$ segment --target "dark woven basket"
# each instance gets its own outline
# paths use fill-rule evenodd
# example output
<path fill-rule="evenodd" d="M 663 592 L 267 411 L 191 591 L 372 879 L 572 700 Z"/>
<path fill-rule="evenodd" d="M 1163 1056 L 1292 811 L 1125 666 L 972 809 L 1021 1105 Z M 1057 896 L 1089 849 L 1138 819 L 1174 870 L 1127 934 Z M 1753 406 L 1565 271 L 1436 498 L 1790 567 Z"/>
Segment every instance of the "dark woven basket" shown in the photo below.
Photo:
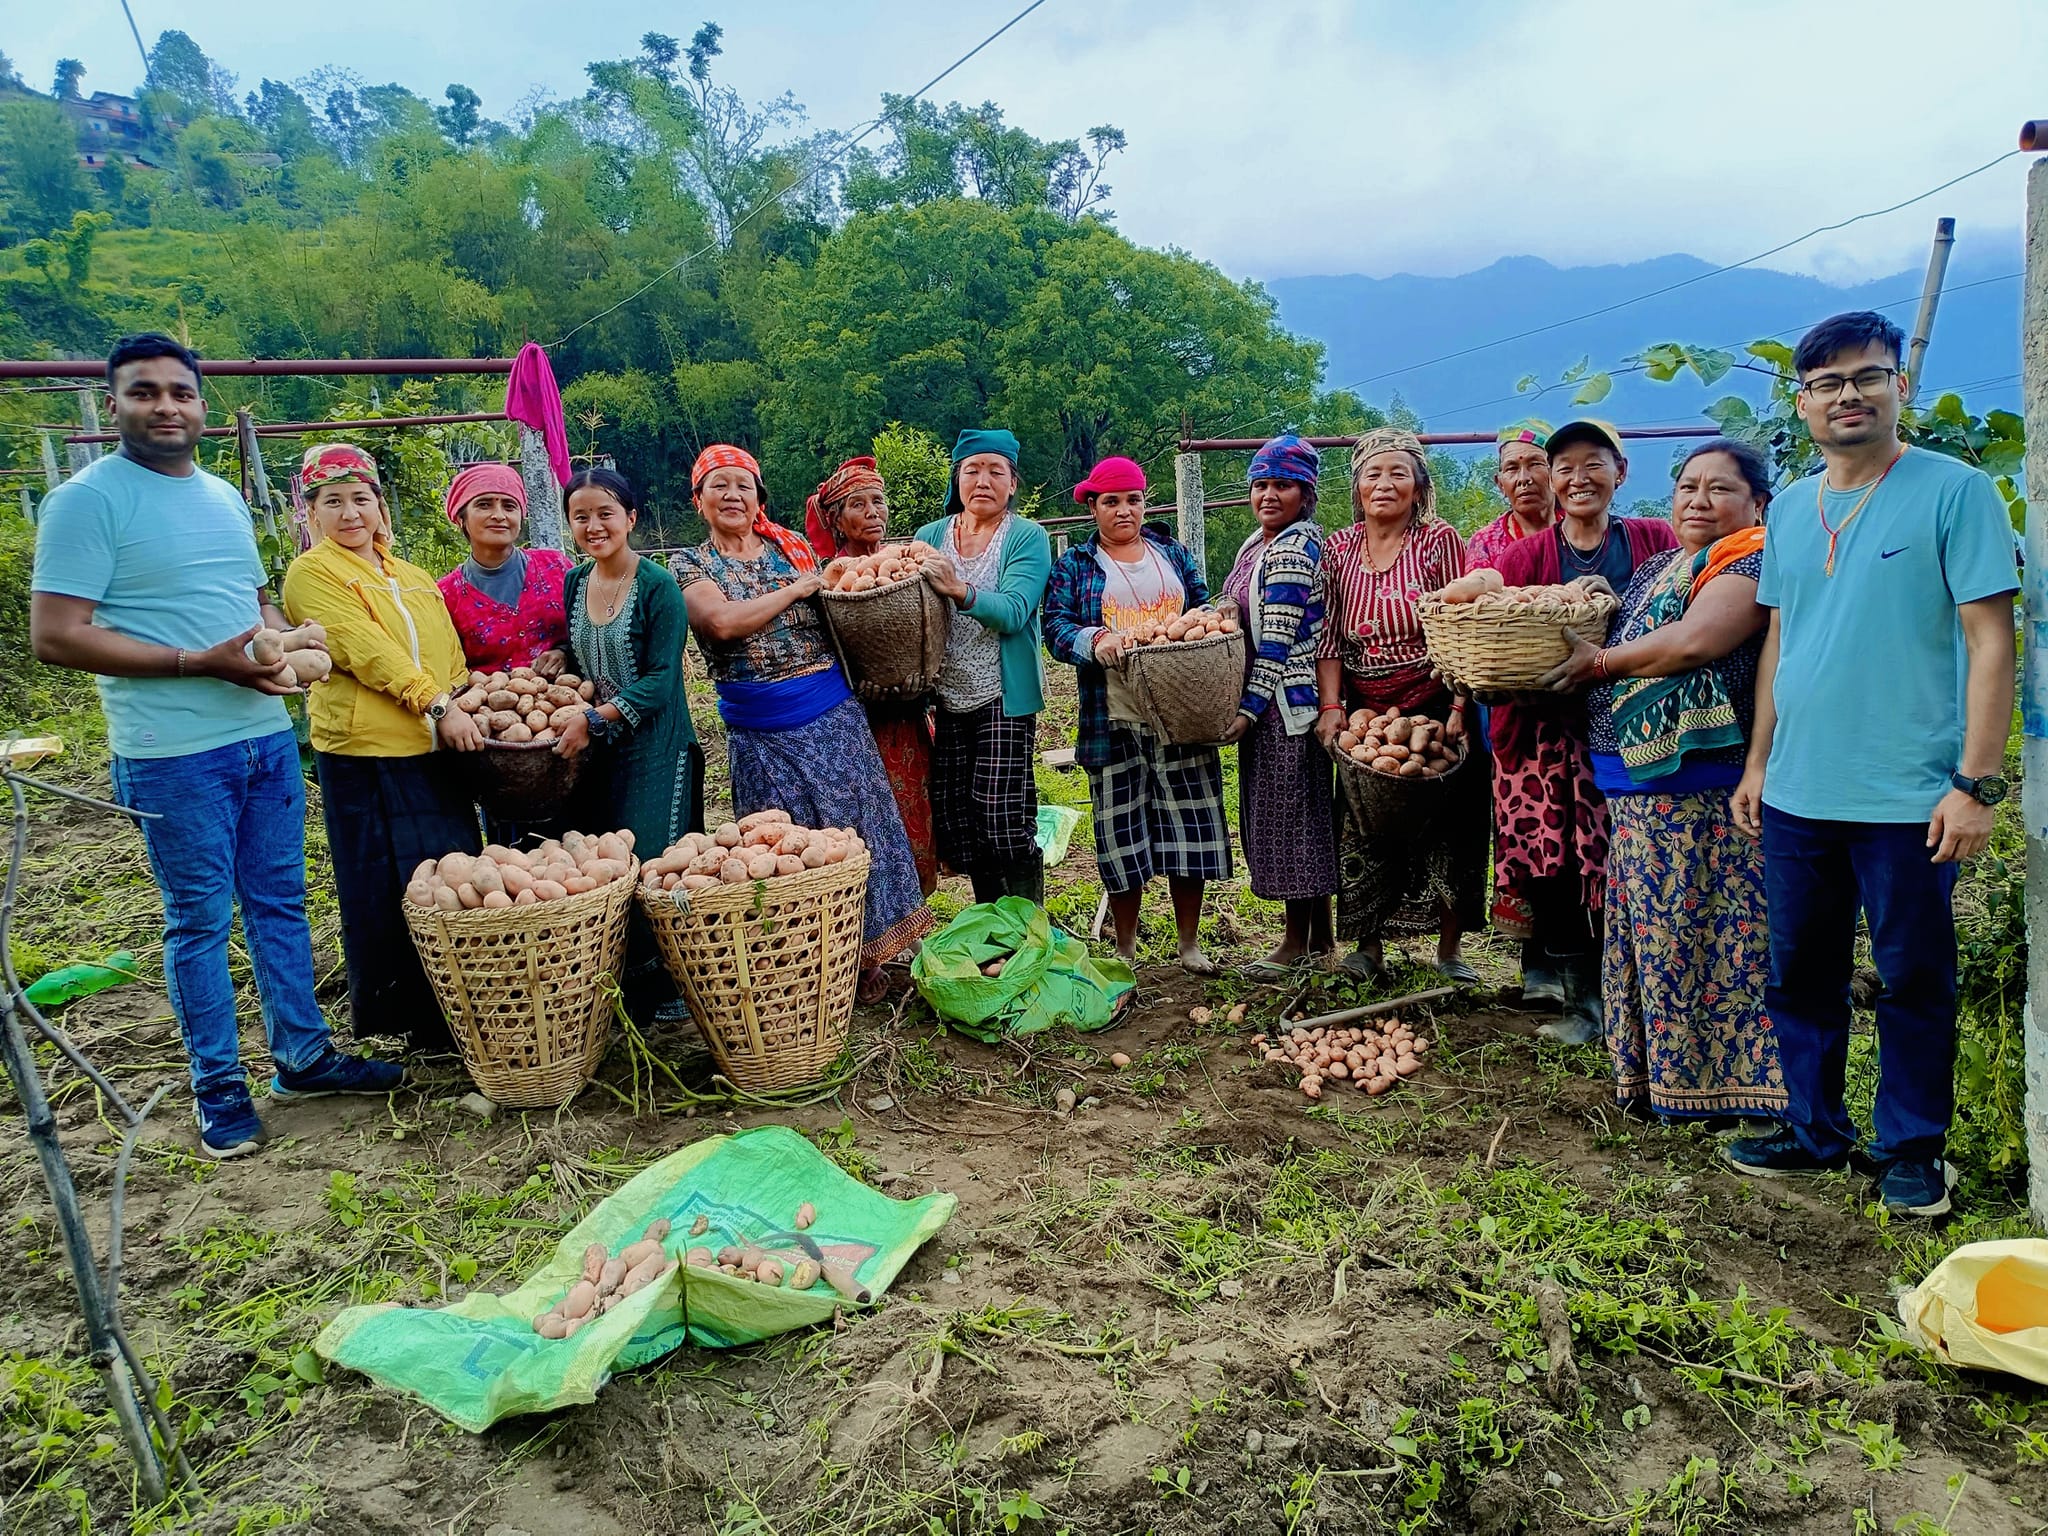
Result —
<path fill-rule="evenodd" d="M 1470 743 L 1461 739 L 1457 760 L 1440 776 L 1405 777 L 1379 771 L 1333 749 L 1339 785 L 1349 807 L 1368 833 L 1399 831 L 1410 836 L 1423 832 L 1440 812 L 1458 775 L 1464 771 L 1470 758 Z"/>
<path fill-rule="evenodd" d="M 944 662 L 953 604 L 920 575 L 884 587 L 860 592 L 820 591 L 823 610 L 850 683 L 867 686 L 863 696 L 890 699 L 914 698 L 932 690 Z"/>
<path fill-rule="evenodd" d="M 545 820 L 562 810 L 578 781 L 588 750 L 572 758 L 554 752 L 552 743 L 497 742 L 487 739 L 481 751 L 462 755 L 471 768 L 471 782 L 478 801 L 489 816 L 509 823 Z"/>
<path fill-rule="evenodd" d="M 1247 636 L 1241 629 L 1234 633 L 1137 647 L 1127 652 L 1122 663 L 1123 675 L 1141 715 L 1152 732 L 1165 744 L 1186 746 L 1217 744 L 1237 714 L 1243 693 Z"/>

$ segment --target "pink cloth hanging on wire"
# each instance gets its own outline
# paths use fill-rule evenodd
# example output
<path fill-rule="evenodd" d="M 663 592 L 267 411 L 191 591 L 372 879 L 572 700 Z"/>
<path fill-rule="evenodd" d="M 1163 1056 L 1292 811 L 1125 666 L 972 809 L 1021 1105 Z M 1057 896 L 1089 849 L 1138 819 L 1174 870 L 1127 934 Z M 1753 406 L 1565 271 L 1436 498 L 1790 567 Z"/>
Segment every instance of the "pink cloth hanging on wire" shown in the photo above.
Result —
<path fill-rule="evenodd" d="M 542 434 L 553 474 L 558 482 L 566 486 L 572 471 L 562 400 L 546 351 L 537 343 L 528 342 L 517 354 L 508 380 L 505 411 L 511 419 Z"/>

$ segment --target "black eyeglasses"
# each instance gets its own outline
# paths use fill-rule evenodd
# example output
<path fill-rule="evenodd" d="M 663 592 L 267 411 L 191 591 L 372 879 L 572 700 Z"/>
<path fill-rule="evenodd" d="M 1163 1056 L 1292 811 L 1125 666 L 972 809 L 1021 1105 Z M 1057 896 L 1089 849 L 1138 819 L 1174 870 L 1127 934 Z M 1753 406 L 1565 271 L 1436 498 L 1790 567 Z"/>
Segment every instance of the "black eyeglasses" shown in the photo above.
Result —
<path fill-rule="evenodd" d="M 1868 397 L 1885 388 L 1889 381 L 1901 373 L 1898 367 L 1873 366 L 1859 370 L 1852 375 L 1818 374 L 1802 382 L 1801 389 L 1820 401 L 1831 401 L 1841 396 L 1846 388 L 1853 388 L 1860 397 Z"/>

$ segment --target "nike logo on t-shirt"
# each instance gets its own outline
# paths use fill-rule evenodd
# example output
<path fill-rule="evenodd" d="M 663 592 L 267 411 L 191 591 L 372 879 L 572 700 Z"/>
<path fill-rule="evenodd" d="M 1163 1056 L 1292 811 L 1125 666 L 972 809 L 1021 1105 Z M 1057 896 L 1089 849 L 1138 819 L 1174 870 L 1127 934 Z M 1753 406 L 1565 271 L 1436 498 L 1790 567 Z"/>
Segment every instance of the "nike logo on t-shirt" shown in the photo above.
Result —
<path fill-rule="evenodd" d="M 1902 546 L 1896 549 L 1881 551 L 1880 556 L 1881 559 L 1887 560 L 1900 553 L 1911 546 Z"/>

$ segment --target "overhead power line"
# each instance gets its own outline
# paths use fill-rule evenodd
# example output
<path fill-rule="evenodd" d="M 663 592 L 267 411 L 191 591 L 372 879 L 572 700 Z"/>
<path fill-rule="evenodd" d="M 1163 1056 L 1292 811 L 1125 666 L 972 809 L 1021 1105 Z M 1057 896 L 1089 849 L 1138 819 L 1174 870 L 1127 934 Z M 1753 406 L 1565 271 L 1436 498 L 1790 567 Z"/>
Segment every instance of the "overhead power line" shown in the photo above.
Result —
<path fill-rule="evenodd" d="M 824 170 L 850 152 L 899 113 L 903 111 L 1042 6 L 1048 0 L 1032 0 L 1007 21 L 901 101 L 901 106 L 867 123 L 857 135 L 817 161 L 801 175 L 751 208 L 728 232 L 728 239 L 762 212 L 816 179 Z M 634 292 L 583 321 L 549 345 L 551 349 L 562 345 L 582 330 L 631 303 L 686 266 L 718 249 L 715 239 L 668 266 Z"/>

